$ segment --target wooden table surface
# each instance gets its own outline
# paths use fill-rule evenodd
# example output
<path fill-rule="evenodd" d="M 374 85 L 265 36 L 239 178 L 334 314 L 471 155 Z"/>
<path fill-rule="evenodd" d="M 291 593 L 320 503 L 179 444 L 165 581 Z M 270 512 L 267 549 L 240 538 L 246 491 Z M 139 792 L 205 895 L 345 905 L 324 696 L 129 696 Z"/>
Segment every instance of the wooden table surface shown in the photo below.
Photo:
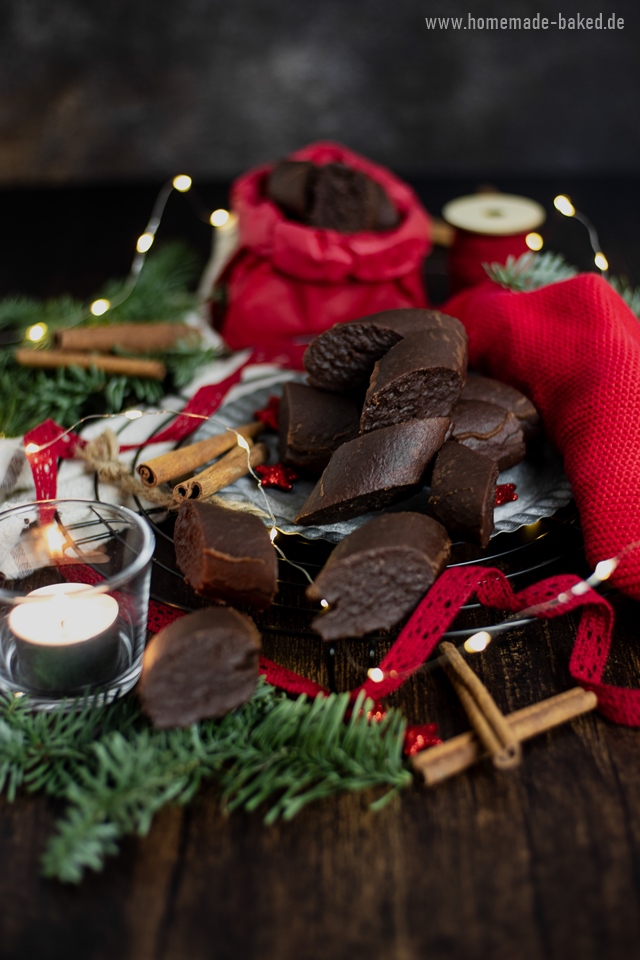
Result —
<path fill-rule="evenodd" d="M 490 957 L 494 960 L 614 960 L 637 957 L 640 949 L 640 732 L 614 725 L 593 713 L 525 744 L 522 767 L 500 774 L 487 762 L 433 789 L 411 788 L 380 813 L 369 812 L 367 794 L 345 795 L 314 804 L 289 823 L 265 827 L 260 813 L 222 815 L 214 789 L 205 787 L 189 807 L 161 812 L 145 840 L 126 840 L 120 856 L 111 859 L 102 874 L 89 874 L 78 888 L 41 879 L 38 862 L 59 810 L 45 799 L 20 795 L 13 804 L 0 800 L 0 959 L 90 958 L 94 960 L 187 960 L 244 958 L 290 960 L 366 958 L 370 960 L 473 960 Z M 473 665 L 506 712 L 572 687 L 568 664 L 579 613 L 546 623 L 538 622 L 513 630 L 473 659 Z M 638 252 L 627 185 L 604 183 L 584 185 L 580 205 L 600 226 L 605 252 L 623 265 Z M 393 699 L 413 722 L 437 722 L 446 738 L 466 728 L 465 718 L 443 672 L 435 671 L 414 677 Z M 322 646 L 287 609 L 276 609 L 265 637 L 265 653 L 306 675 L 326 679 Z M 607 680 L 623 686 L 640 683 L 638 605 L 614 593 L 615 637 Z M 584 572 L 579 529 L 568 514 L 551 523 L 545 550 L 560 557 L 547 569 Z M 53 255 L 56 267 L 44 263 L 29 292 L 42 293 L 56 270 L 65 271 L 63 242 Z M 420 189 L 430 208 L 437 211 L 438 191 L 454 196 L 468 185 L 437 185 Z M 562 185 L 551 182 L 521 185 L 519 190 L 549 201 Z M 336 679 L 339 687 L 348 686 L 354 667 L 338 649 Z M 36 202 L 27 193 L 0 196 L 0 210 Z M 437 257 L 430 268 L 432 283 L 445 282 Z M 57 199 L 76 210 L 77 195 L 70 191 Z"/>

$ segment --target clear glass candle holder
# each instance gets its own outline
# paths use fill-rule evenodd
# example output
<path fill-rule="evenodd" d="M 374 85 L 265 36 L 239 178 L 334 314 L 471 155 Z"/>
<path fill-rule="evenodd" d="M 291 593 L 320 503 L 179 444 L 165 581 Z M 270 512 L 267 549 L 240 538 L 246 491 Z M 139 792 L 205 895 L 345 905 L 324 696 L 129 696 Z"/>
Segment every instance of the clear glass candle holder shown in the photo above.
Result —
<path fill-rule="evenodd" d="M 34 708 L 51 709 L 78 698 L 90 696 L 97 705 L 111 701 L 131 689 L 140 674 L 146 637 L 151 565 L 155 539 L 145 520 L 127 508 L 92 501 L 66 499 L 35 502 L 0 512 L 0 688 L 17 696 L 27 694 Z"/>

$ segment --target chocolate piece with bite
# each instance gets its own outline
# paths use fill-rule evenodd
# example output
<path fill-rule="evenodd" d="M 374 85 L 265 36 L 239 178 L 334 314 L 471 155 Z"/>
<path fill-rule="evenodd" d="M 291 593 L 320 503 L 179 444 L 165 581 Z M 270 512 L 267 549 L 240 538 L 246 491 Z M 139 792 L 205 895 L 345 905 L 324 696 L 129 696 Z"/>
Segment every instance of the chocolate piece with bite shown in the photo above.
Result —
<path fill-rule="evenodd" d="M 451 414 L 453 424 L 452 439 L 495 460 L 500 470 L 508 469 L 518 463 L 524 458 L 526 451 L 521 427 L 515 414 L 495 404 L 477 400 L 463 400 L 458 401 Z"/>
<path fill-rule="evenodd" d="M 283 463 L 319 475 L 326 467 L 334 451 L 343 443 L 356 437 L 359 431 L 359 410 L 353 400 L 294 382 L 288 382 L 284 386 L 279 415 L 280 447 L 280 458 Z"/>
<path fill-rule="evenodd" d="M 526 441 L 539 432 L 540 426 L 540 417 L 534 405 L 527 397 L 514 387 L 496 380 L 476 374 L 471 374 L 468 378 L 463 391 L 461 399 L 466 400 L 480 400 L 492 403 L 514 413 L 520 423 Z"/>
<path fill-rule="evenodd" d="M 363 318 L 344 323 L 338 323 L 314 339 L 304 354 L 304 365 L 309 375 L 309 384 L 336 393 L 364 392 L 369 382 L 375 363 L 392 347 L 409 334 L 430 329 L 445 329 L 453 336 L 466 340 L 466 330 L 458 320 L 436 311 L 417 308 L 406 308 L 379 312 Z"/>
<path fill-rule="evenodd" d="M 324 567 L 306 592 L 309 599 L 318 601 L 324 599 L 330 604 L 329 610 L 314 619 L 312 625 L 325 641 L 361 636 L 369 631 L 390 628 L 413 610 L 447 563 L 451 545 L 446 530 L 432 518 L 413 512 L 397 512 L 376 517 L 344 538 L 333 551 Z"/>
<path fill-rule="evenodd" d="M 150 642 L 145 651 L 142 672 L 138 690 L 144 711 L 157 728 L 187 727 L 202 719 L 223 716 L 251 698 L 257 682 L 261 644 L 260 634 L 250 618 L 230 608 L 203 608 L 177 620 L 163 628 Z"/>
<path fill-rule="evenodd" d="M 419 489 L 429 462 L 442 444 L 450 423 L 449 418 L 434 418 L 423 420 L 414 420 L 368 433 L 342 445 L 336 450 L 321 477 L 296 518 L 296 523 L 322 525 L 358 516 L 372 510 L 377 510 L 411 495 Z"/>
<path fill-rule="evenodd" d="M 311 193 L 317 169 L 310 161 L 288 161 L 284 160 L 275 164 L 268 177 L 266 186 L 267 196 L 281 208 L 283 212 L 296 219 L 305 221 L 311 200 Z"/>
<path fill-rule="evenodd" d="M 221 602 L 244 603 L 259 609 L 269 607 L 277 590 L 277 558 L 266 527 L 258 517 L 242 510 L 230 509 L 206 501 L 186 500 L 181 504 L 175 524 L 174 537 L 177 564 L 188 582 L 198 594 Z"/>
<path fill-rule="evenodd" d="M 467 358 L 467 339 L 454 328 L 451 332 L 445 328 L 434 327 L 408 335 L 388 351 L 375 365 L 361 415 L 360 428 L 363 433 L 415 418 L 421 419 L 438 416 L 448 416 L 460 396 L 466 378 Z"/>
<path fill-rule="evenodd" d="M 436 459 L 433 471 L 429 501 L 429 508 L 434 515 L 445 527 L 449 533 L 477 543 L 483 548 L 487 546 L 494 526 L 494 511 L 498 466 L 493 460 L 454 441 L 446 441 Z"/>

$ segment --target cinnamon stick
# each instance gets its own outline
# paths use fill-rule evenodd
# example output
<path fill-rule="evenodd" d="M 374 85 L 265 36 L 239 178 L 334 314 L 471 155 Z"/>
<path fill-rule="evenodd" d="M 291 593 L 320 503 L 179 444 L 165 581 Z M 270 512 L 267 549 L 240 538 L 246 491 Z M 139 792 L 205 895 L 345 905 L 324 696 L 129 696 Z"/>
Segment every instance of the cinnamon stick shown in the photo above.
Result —
<path fill-rule="evenodd" d="M 238 446 L 223 457 L 217 463 L 193 477 L 175 486 L 173 490 L 173 496 L 176 501 L 181 501 L 185 499 L 204 499 L 224 488 L 249 472 L 250 468 L 264 463 L 268 458 L 268 447 L 263 443 L 257 443 L 250 451 Z"/>
<path fill-rule="evenodd" d="M 55 336 L 56 345 L 63 350 L 89 351 L 94 350 L 108 352 L 117 346 L 125 350 L 144 353 L 155 352 L 172 347 L 180 340 L 191 340 L 195 343 L 200 341 L 200 336 L 197 330 L 185 324 L 163 323 L 149 323 L 116 324 L 94 327 L 76 327 L 58 331 Z"/>
<path fill-rule="evenodd" d="M 264 424 L 257 421 L 234 428 L 228 428 L 224 432 L 187 446 L 182 447 L 138 465 L 137 470 L 143 484 L 148 487 L 154 487 L 164 482 L 193 473 L 195 469 L 233 448 L 237 443 L 237 433 L 247 439 L 255 438 L 264 428 Z"/>
<path fill-rule="evenodd" d="M 166 368 L 162 362 L 154 360 L 119 357 L 109 355 L 84 353 L 61 350 L 33 350 L 24 348 L 16 350 L 15 358 L 22 366 L 57 369 L 72 366 L 78 366 L 84 368 L 94 367 L 108 373 L 162 380 L 166 375 Z"/>
<path fill-rule="evenodd" d="M 576 687 L 560 694 L 531 705 L 506 716 L 505 719 L 517 741 L 524 741 L 593 710 L 598 705 L 595 693 Z M 469 731 L 421 752 L 411 759 L 413 767 L 424 778 L 426 786 L 432 786 L 467 769 L 488 755 L 475 732 Z"/>
<path fill-rule="evenodd" d="M 453 644 L 449 642 L 442 642 L 439 648 L 446 660 L 444 668 L 454 686 L 472 726 L 487 752 L 491 755 L 494 765 L 501 769 L 508 769 L 518 765 L 521 761 L 521 747 L 490 693 Z"/>

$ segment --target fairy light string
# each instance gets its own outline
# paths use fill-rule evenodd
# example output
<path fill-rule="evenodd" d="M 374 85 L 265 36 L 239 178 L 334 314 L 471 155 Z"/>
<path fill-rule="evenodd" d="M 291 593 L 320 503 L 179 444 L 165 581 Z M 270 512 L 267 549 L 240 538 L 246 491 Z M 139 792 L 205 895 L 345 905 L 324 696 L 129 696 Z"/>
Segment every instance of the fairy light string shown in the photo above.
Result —
<path fill-rule="evenodd" d="M 540 617 L 559 607 L 567 606 L 576 598 L 581 597 L 610 578 L 624 558 L 632 551 L 640 548 L 640 539 L 626 545 L 616 556 L 599 562 L 591 574 L 555 596 L 538 604 L 531 605 L 508 616 L 495 625 L 476 631 L 457 647 L 460 653 L 474 654 L 483 652 L 494 639 L 493 632 L 502 635 L 510 627 L 524 620 Z M 406 671 L 391 670 L 386 672 L 379 666 L 369 668 L 366 672 L 368 679 L 377 684 L 387 680 L 407 679 L 419 673 L 430 672 L 445 665 L 447 658 L 439 657 L 424 664 L 416 670 Z M 350 659 L 351 664 L 362 671 L 362 667 Z"/>
<path fill-rule="evenodd" d="M 158 192 L 145 228 L 137 238 L 135 251 L 128 274 L 120 292 L 110 298 L 99 297 L 89 303 L 88 308 L 75 318 L 68 318 L 67 325 L 70 329 L 93 317 L 100 317 L 124 303 L 134 291 L 145 263 L 147 256 L 153 245 L 170 197 L 175 192 L 188 196 L 192 208 L 200 219 L 216 228 L 224 225 L 234 216 L 229 211 L 219 208 L 210 213 L 201 200 L 195 195 L 192 178 L 186 174 L 178 174 L 164 184 Z M 28 328 L 25 333 L 25 339 L 33 343 L 41 342 L 49 332 L 46 323 L 39 322 Z"/>
<path fill-rule="evenodd" d="M 564 194 L 559 194 L 554 199 L 554 208 L 564 216 L 568 218 L 574 219 L 583 225 L 587 231 L 594 256 L 594 261 L 595 265 L 606 278 L 609 267 L 608 259 L 602 251 L 600 241 L 595 227 L 588 217 L 576 209 L 570 198 Z"/>

